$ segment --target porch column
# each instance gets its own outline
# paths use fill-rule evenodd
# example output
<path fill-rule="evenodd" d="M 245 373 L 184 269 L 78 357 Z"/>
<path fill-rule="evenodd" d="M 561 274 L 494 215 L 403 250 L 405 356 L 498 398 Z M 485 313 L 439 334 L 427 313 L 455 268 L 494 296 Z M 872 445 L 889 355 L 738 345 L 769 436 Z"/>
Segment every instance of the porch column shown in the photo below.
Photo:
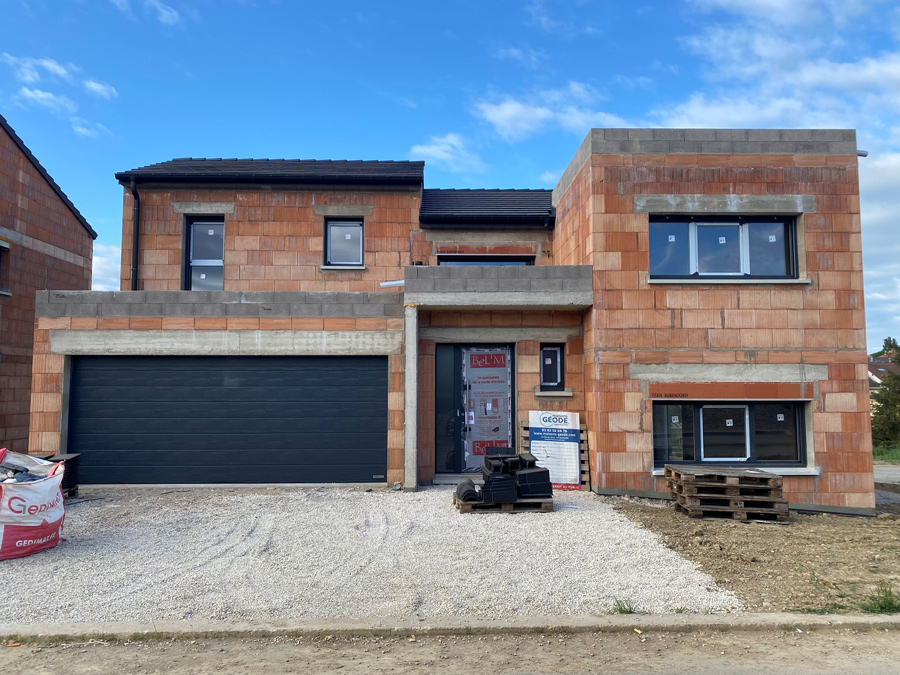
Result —
<path fill-rule="evenodd" d="M 418 388 L 417 383 L 418 347 L 417 306 L 413 304 L 405 304 L 404 313 L 405 322 L 404 326 L 405 352 L 404 375 L 404 473 L 403 488 L 409 490 L 415 490 L 417 486 L 417 406 Z"/>

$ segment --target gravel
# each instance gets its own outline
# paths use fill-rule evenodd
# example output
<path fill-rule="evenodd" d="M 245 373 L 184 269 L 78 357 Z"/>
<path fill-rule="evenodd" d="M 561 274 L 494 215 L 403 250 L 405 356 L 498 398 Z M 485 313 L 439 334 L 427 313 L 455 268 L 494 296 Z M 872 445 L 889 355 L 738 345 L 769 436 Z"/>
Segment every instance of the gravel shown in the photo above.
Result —
<path fill-rule="evenodd" d="M 0 623 L 34 623 L 211 619 L 220 620 L 469 616 L 496 619 L 519 615 L 541 616 L 610 613 L 618 600 L 644 612 L 739 612 L 741 603 L 693 564 L 664 546 L 657 536 L 613 511 L 609 500 L 587 493 L 557 493 L 554 513 L 458 513 L 451 504 L 451 489 L 436 487 L 413 493 L 345 488 L 288 488 L 122 489 L 82 490 L 83 500 L 70 500 L 64 540 L 56 549 L 1 563 L 8 591 L 0 599 Z"/>

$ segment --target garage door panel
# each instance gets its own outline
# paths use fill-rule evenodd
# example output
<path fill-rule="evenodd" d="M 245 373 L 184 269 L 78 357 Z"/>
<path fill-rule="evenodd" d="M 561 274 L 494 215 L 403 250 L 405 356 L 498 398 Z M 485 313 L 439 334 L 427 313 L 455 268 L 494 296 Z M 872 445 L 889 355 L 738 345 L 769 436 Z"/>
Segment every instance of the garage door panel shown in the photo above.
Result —
<path fill-rule="evenodd" d="M 82 483 L 323 482 L 360 482 L 383 481 L 386 473 L 388 357 L 73 357 L 69 414 L 69 452 L 81 452 L 80 477 Z"/>

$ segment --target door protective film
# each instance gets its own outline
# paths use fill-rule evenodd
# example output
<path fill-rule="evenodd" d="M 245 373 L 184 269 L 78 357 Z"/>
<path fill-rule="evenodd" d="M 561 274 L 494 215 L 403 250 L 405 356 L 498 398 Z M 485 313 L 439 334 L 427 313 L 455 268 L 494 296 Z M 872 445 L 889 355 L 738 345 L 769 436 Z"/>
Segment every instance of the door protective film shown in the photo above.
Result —
<path fill-rule="evenodd" d="M 511 355 L 509 347 L 462 347 L 462 371 L 465 418 L 463 429 L 463 472 L 476 472 L 482 469 L 486 448 L 500 446 L 513 447 L 511 412 Z"/>

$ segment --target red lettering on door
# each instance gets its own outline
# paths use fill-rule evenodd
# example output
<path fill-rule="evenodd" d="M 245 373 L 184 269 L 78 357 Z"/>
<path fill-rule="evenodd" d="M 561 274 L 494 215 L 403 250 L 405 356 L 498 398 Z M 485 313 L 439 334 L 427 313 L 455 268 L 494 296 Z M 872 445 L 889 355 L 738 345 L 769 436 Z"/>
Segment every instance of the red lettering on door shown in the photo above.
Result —
<path fill-rule="evenodd" d="M 506 355 L 501 353 L 476 354 L 470 354 L 470 368 L 502 368 L 506 367 Z"/>

